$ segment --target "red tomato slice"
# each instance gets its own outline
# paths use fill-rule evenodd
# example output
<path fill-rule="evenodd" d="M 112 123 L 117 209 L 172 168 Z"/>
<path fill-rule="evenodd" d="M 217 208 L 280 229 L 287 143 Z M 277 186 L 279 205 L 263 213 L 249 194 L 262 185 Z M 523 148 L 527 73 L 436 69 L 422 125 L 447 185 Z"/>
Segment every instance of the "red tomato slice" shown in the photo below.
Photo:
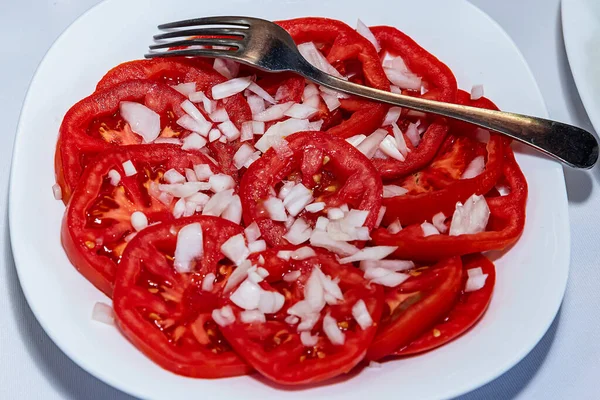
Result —
<path fill-rule="evenodd" d="M 338 264 L 333 255 L 318 251 L 316 256 L 299 261 L 291 260 L 285 263 L 287 271 L 300 271 L 301 275 L 296 281 L 288 282 L 281 279 L 282 266 L 281 259 L 277 259 L 277 252 L 286 248 L 270 249 L 262 254 L 265 260 L 262 267 L 273 274 L 269 274 L 270 283 L 261 282 L 263 289 L 278 292 L 286 296 L 283 308 L 275 314 L 266 314 L 266 322 L 242 323 L 239 316 L 242 309 L 231 303 L 237 321 L 220 329 L 236 352 L 258 371 L 270 379 L 281 384 L 294 385 L 320 382 L 349 371 L 363 359 L 367 348 L 376 332 L 376 324 L 381 314 L 383 299 L 383 290 L 377 285 L 368 285 L 359 270 Z M 291 325 L 284 321 L 291 306 L 304 299 L 304 287 L 312 271 L 317 266 L 323 273 L 338 281 L 344 297 L 338 304 L 325 306 L 318 321 L 312 329 L 311 333 L 318 336 L 318 342 L 313 346 L 303 346 L 296 325 Z M 333 345 L 322 330 L 322 319 L 328 312 L 337 322 L 337 327 L 346 335 L 343 345 Z M 363 300 L 375 324 L 364 330 L 359 326 L 352 315 L 352 308 L 358 300 Z"/>
<path fill-rule="evenodd" d="M 178 374 L 198 378 L 217 378 L 241 375 L 251 372 L 251 368 L 233 352 L 211 317 L 212 309 L 219 307 L 220 293 L 232 267 L 220 252 L 221 245 L 232 236 L 242 233 L 242 227 L 220 218 L 199 215 L 153 226 L 142 231 L 131 241 L 123 255 L 117 277 L 113 302 L 118 326 L 125 336 L 147 356 L 162 367 Z M 179 274 L 173 266 L 178 231 L 191 223 L 200 223 L 203 234 L 203 255 L 192 272 Z M 202 281 L 209 272 L 216 275 L 214 286 L 211 291 L 202 291 Z"/>
<path fill-rule="evenodd" d="M 315 201 L 326 202 L 325 215 L 329 207 L 336 207 L 346 204 L 355 209 L 368 210 L 369 214 L 364 225 L 372 229 L 376 222 L 381 203 L 382 183 L 375 169 L 366 157 L 343 139 L 316 132 L 301 132 L 287 137 L 288 145 L 293 155 L 283 158 L 272 149 L 268 150 L 261 158 L 252 164 L 245 174 L 240 185 L 240 194 L 243 206 L 243 217 L 246 224 L 256 221 L 265 240 L 272 246 L 289 244 L 283 237 L 287 230 L 283 223 L 271 220 L 263 205 L 264 201 L 273 195 L 273 190 L 278 191 L 283 180 L 301 182 L 308 188 L 312 190 Z M 310 224 L 320 214 L 303 212 L 297 217 L 305 217 Z"/>
<path fill-rule="evenodd" d="M 167 85 L 150 81 L 137 80 L 124 82 L 114 87 L 91 95 L 75 104 L 66 114 L 61 125 L 55 156 L 55 166 L 57 182 L 62 187 L 63 201 L 67 202 L 89 160 L 97 154 L 109 148 L 141 143 L 141 137 L 135 134 L 120 115 L 119 106 L 122 101 L 133 101 L 142 103 L 159 114 L 161 118 L 161 137 L 180 137 L 189 133 L 176 124 L 177 119 L 185 114 L 180 105 L 187 98 Z"/>
<path fill-rule="evenodd" d="M 378 360 L 393 353 L 411 342 L 432 326 L 452 308 L 462 288 L 463 278 L 462 262 L 458 256 L 441 261 L 432 267 L 418 269 L 412 273 L 413 276 L 397 287 L 386 290 L 384 312 L 379 324 L 377 335 L 370 346 L 366 357 L 371 360 Z"/>
<path fill-rule="evenodd" d="M 162 179 L 164 172 L 172 168 L 185 175 L 184 168 L 191 168 L 196 164 L 208 164 L 215 173 L 219 169 L 205 156 L 199 153 L 192 154 L 181 150 L 179 146 L 165 144 L 127 146 L 100 154 L 86 169 L 81 178 L 81 183 L 74 192 L 64 216 L 61 236 L 64 248 L 73 265 L 95 286 L 109 296 L 112 295 L 114 277 L 124 249 L 127 244 L 126 238 L 135 231 L 131 223 L 131 216 L 136 210 L 144 213 L 150 224 L 172 219 L 172 210 L 175 200 L 166 205 L 149 194 L 150 183 L 165 183 Z M 123 163 L 130 160 L 138 172 L 129 178 L 125 175 Z M 121 180 L 115 187 L 108 176 L 110 170 L 115 170 L 120 174 Z"/>
<path fill-rule="evenodd" d="M 405 356 L 425 352 L 441 346 L 455 339 L 473 327 L 481 318 L 485 312 L 490 302 L 495 282 L 495 271 L 494 264 L 481 254 L 475 254 L 463 257 L 463 270 L 466 271 L 473 268 L 481 267 L 484 274 L 488 275 L 484 287 L 476 291 L 470 292 L 462 292 L 459 296 L 458 300 L 448 314 L 430 330 L 426 331 L 419 337 L 406 346 L 394 354 Z M 467 275 L 465 272 L 464 277 L 464 283 L 466 283 Z"/>

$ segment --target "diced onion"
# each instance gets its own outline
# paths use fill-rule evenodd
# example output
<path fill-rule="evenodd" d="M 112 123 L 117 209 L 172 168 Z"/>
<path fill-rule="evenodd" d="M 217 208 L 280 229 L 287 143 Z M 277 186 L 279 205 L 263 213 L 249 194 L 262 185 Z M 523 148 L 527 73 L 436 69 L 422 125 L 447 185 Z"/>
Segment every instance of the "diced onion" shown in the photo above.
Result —
<path fill-rule="evenodd" d="M 441 212 L 439 212 L 432 217 L 432 222 L 435 227 L 439 232 L 444 233 L 448 230 L 448 228 L 445 223 L 445 219 L 446 219 L 445 215 Z"/>
<path fill-rule="evenodd" d="M 114 312 L 111 306 L 105 303 L 100 302 L 96 302 L 92 310 L 92 317 L 91 315 L 92 320 L 103 323 L 109 325 L 114 325 Z"/>
<path fill-rule="evenodd" d="M 131 160 L 128 160 L 124 162 L 123 161 L 122 165 L 126 176 L 128 177 L 137 174 L 137 171 Z"/>
<path fill-rule="evenodd" d="M 195 119 L 188 114 L 185 114 L 179 118 L 176 122 L 178 125 L 189 131 L 201 133 L 205 136 L 209 132 L 212 125 L 210 122 L 206 121 L 202 122 Z"/>
<path fill-rule="evenodd" d="M 175 204 L 173 207 L 172 214 L 175 218 L 179 218 L 182 217 L 185 212 L 186 208 L 186 202 L 184 198 L 180 198 Z"/>
<path fill-rule="evenodd" d="M 314 43 L 310 42 L 306 42 L 299 45 L 297 47 L 301 55 L 311 64 L 322 71 L 339 78 L 344 79 L 344 78 L 327 60 L 323 55 L 317 48 Z"/>
<path fill-rule="evenodd" d="M 470 94 L 470 99 L 473 100 L 477 100 L 484 96 L 484 89 L 482 84 L 475 84 L 477 85 L 473 85 Z"/>
<path fill-rule="evenodd" d="M 312 83 L 309 83 L 305 86 L 302 97 L 303 101 L 305 101 L 309 98 L 320 95 L 319 94 L 319 90 L 316 85 Z"/>
<path fill-rule="evenodd" d="M 391 158 L 395 159 L 399 161 L 405 161 L 405 157 L 399 150 L 397 147 L 397 143 L 395 139 L 391 136 L 387 135 L 379 145 L 379 150 L 383 152 L 387 156 Z"/>
<path fill-rule="evenodd" d="M 220 139 L 221 135 L 221 133 L 218 129 L 214 128 L 209 131 L 208 138 L 211 143 Z"/>
<path fill-rule="evenodd" d="M 244 323 L 250 324 L 256 322 L 262 323 L 266 322 L 266 318 L 264 314 L 258 310 L 246 310 L 240 313 L 240 320 Z"/>
<path fill-rule="evenodd" d="M 483 271 L 481 267 L 473 268 L 467 270 L 468 278 L 465 287 L 465 292 L 470 292 L 474 291 L 479 290 L 484 287 L 488 276 L 488 274 L 483 274 Z"/>
<path fill-rule="evenodd" d="M 395 221 L 390 224 L 387 228 L 388 232 L 395 234 L 401 231 L 402 229 L 402 227 L 398 219 L 395 220 Z"/>
<path fill-rule="evenodd" d="M 354 318 L 363 331 L 368 328 L 373 325 L 373 321 L 364 301 L 361 299 L 356 302 L 352 308 L 352 314 Z"/>
<path fill-rule="evenodd" d="M 396 141 L 396 146 L 402 155 L 405 157 L 407 156 L 410 150 L 408 148 L 403 134 L 395 122 L 391 124 L 393 133 Z"/>
<path fill-rule="evenodd" d="M 235 61 L 221 58 L 215 58 L 213 65 L 213 68 L 222 75 L 228 79 L 234 78 L 239 74 L 240 65 L 237 63 Z"/>
<path fill-rule="evenodd" d="M 350 144 L 355 147 L 359 146 L 366 138 L 368 136 L 361 134 L 359 134 L 346 139 L 346 141 Z"/>
<path fill-rule="evenodd" d="M 288 261 L 291 257 L 293 253 L 293 251 L 289 250 L 280 250 L 279 252 L 278 250 L 277 257 L 279 258 Z"/>
<path fill-rule="evenodd" d="M 61 200 L 62 198 L 62 189 L 59 184 L 54 184 L 52 188 L 53 192 L 53 195 L 56 200 Z M 111 178 L 111 182 L 112 184 L 112 180 Z M 115 170 L 110 170 L 113 171 Z M 110 176 L 110 173 L 109 174 Z"/>
<path fill-rule="evenodd" d="M 311 107 L 307 105 L 295 103 L 290 108 L 285 111 L 284 115 L 292 118 L 303 119 L 308 119 L 315 115 L 319 109 Z"/>
<path fill-rule="evenodd" d="M 276 102 L 274 98 L 267 92 L 264 89 L 254 82 L 253 82 L 248 86 L 248 90 L 254 93 L 264 100 L 272 104 L 276 104 Z"/>
<path fill-rule="evenodd" d="M 294 245 L 298 245 L 307 241 L 310 237 L 312 230 L 303 218 L 297 218 L 288 231 L 283 237 L 289 242 Z"/>
<path fill-rule="evenodd" d="M 256 240 L 248 244 L 248 248 L 251 254 L 256 253 L 258 253 L 266 250 L 267 246 L 265 241 L 263 240 Z"/>
<path fill-rule="evenodd" d="M 370 268 L 365 271 L 365 279 L 369 280 L 373 283 L 379 284 L 388 287 L 395 287 L 399 285 L 411 276 L 404 273 L 391 271 L 384 268 L 378 267 L 374 268 Z"/>
<path fill-rule="evenodd" d="M 379 211 L 377 219 L 375 225 L 376 228 L 380 226 L 385 214 L 387 208 L 385 206 L 381 206 Z"/>
<path fill-rule="evenodd" d="M 216 109 L 211 113 L 209 115 L 210 120 L 216 123 L 221 123 L 230 120 L 229 116 L 225 108 L 220 107 Z"/>
<path fill-rule="evenodd" d="M 233 161 L 234 165 L 237 169 L 241 169 L 254 153 L 254 148 L 248 144 L 244 143 L 239 148 L 236 152 L 233 157 Z"/>
<path fill-rule="evenodd" d="M 228 278 L 223 290 L 224 294 L 228 292 L 233 288 L 246 279 L 248 272 L 252 267 L 252 264 L 247 260 L 246 260 L 236 267 Z"/>
<path fill-rule="evenodd" d="M 270 314 L 278 312 L 283 306 L 285 301 L 285 297 L 281 294 L 277 292 L 263 290 L 261 293 L 258 308 L 260 311 L 266 314 Z"/>
<path fill-rule="evenodd" d="M 202 211 L 202 215 L 219 216 L 222 214 L 229 205 L 233 199 L 233 189 L 229 189 L 217 193 L 211 197 L 204 207 Z"/>
<path fill-rule="evenodd" d="M 266 122 L 278 120 L 284 118 L 285 114 L 294 104 L 293 102 L 285 102 L 287 103 L 278 104 L 274 105 L 263 111 L 253 116 L 253 120 Z"/>
<path fill-rule="evenodd" d="M 417 130 L 418 125 L 414 123 L 410 123 L 407 128 L 406 133 L 406 135 L 409 139 L 411 143 L 415 148 L 419 145 L 421 138 L 418 129 Z"/>
<path fill-rule="evenodd" d="M 393 253 L 399 247 L 395 246 L 376 246 L 372 247 L 366 247 L 360 250 L 354 254 L 348 257 L 342 258 L 338 261 L 342 264 L 350 263 L 352 262 L 364 260 L 379 260 L 383 259 Z"/>
<path fill-rule="evenodd" d="M 482 173 L 485 169 L 485 160 L 483 156 L 477 156 L 471 161 L 463 173 L 460 179 L 468 179 L 476 177 Z"/>
<path fill-rule="evenodd" d="M 408 190 L 400 186 L 394 185 L 384 185 L 383 188 L 383 198 L 388 198 L 405 195 L 408 191 Z"/>
<path fill-rule="evenodd" d="M 159 184 L 160 191 L 165 192 L 175 197 L 181 198 L 190 196 L 200 191 L 206 190 L 210 189 L 210 185 L 205 182 L 184 182 L 186 183 L 166 184 Z"/>
<path fill-rule="evenodd" d="M 339 328 L 335 319 L 328 313 L 323 319 L 323 330 L 325 334 L 331 343 L 335 345 L 343 345 L 345 341 L 345 335 Z"/>
<path fill-rule="evenodd" d="M 319 339 L 317 335 L 313 335 L 308 331 L 302 331 L 300 334 L 300 340 L 302 344 L 306 347 L 313 347 L 317 344 Z"/>
<path fill-rule="evenodd" d="M 189 82 L 187 83 L 181 83 L 177 85 L 171 86 L 172 88 L 176 90 L 180 93 L 186 96 L 190 95 L 192 93 L 196 92 L 196 83 L 194 82 Z"/>
<path fill-rule="evenodd" d="M 164 173 L 163 177 L 166 182 L 170 184 L 173 184 L 182 183 L 186 182 L 186 177 L 173 168 L 171 168 Z"/>
<path fill-rule="evenodd" d="M 207 140 L 203 137 L 197 133 L 194 132 L 184 138 L 182 148 L 184 150 L 198 150 L 202 148 L 207 144 Z"/>
<path fill-rule="evenodd" d="M 247 141 L 252 140 L 254 136 L 253 127 L 253 122 L 251 121 L 247 121 L 242 123 L 241 133 L 240 137 L 240 141 L 243 142 Z"/>
<path fill-rule="evenodd" d="M 319 216 L 315 224 L 315 229 L 318 230 L 325 231 L 329 222 L 330 222 L 328 218 L 321 216 Z"/>
<path fill-rule="evenodd" d="M 359 144 L 356 148 L 368 158 L 372 159 L 381 142 L 382 142 L 387 135 L 387 131 L 384 129 L 378 129 L 370 135 Z"/>
<path fill-rule="evenodd" d="M 189 168 L 185 168 L 185 179 L 190 182 L 197 182 L 198 180 L 195 173 L 193 169 Z"/>
<path fill-rule="evenodd" d="M 250 108 L 251 112 L 253 116 L 257 115 L 265 111 L 265 103 L 264 99 L 258 96 L 254 95 L 249 95 L 246 99 Z"/>
<path fill-rule="evenodd" d="M 203 291 L 208 291 L 208 292 L 212 291 L 214 286 L 214 282 L 216 278 L 215 274 L 211 272 L 212 273 L 209 273 L 203 278 L 201 287 Z"/>
<path fill-rule="evenodd" d="M 321 93 L 321 97 L 325 103 L 329 111 L 333 111 L 340 107 L 341 106 L 341 102 L 339 100 L 336 96 L 325 93 Z"/>
<path fill-rule="evenodd" d="M 283 276 L 283 280 L 286 282 L 293 282 L 297 280 L 301 275 L 301 272 L 299 271 L 292 271 L 287 273 Z"/>
<path fill-rule="evenodd" d="M 371 268 L 383 268 L 390 271 L 395 272 L 404 271 L 409 270 L 415 267 L 414 261 L 406 260 L 396 260 L 390 259 L 388 260 L 364 260 L 360 262 L 360 270 L 366 271 Z"/>
<path fill-rule="evenodd" d="M 338 220 L 344 218 L 344 213 L 340 208 L 334 207 L 327 210 L 327 218 L 330 220 Z"/>
<path fill-rule="evenodd" d="M 381 49 L 381 47 L 378 42 L 374 35 L 368 27 L 368 26 L 363 23 L 359 18 L 357 22 L 357 27 L 356 29 L 358 33 L 372 43 L 375 48 L 375 50 L 379 53 Z"/>
<path fill-rule="evenodd" d="M 289 315 L 283 320 L 288 324 L 291 325 L 295 325 L 299 322 L 299 318 L 297 316 Z"/>
<path fill-rule="evenodd" d="M 228 141 L 232 141 L 238 139 L 240 136 L 240 132 L 233 122 L 229 121 L 226 121 L 219 124 L 218 128 L 223 134 L 227 139 Z"/>
<path fill-rule="evenodd" d="M 245 235 L 249 243 L 256 241 L 257 239 L 261 237 L 261 232 L 259 227 L 257 223 L 256 222 L 252 222 L 251 224 L 247 226 L 244 230 Z"/>
<path fill-rule="evenodd" d="M 143 212 L 137 211 L 136 211 L 132 213 L 130 218 L 132 227 L 137 231 L 140 231 L 148 226 L 148 220 L 146 216 Z"/>
<path fill-rule="evenodd" d="M 195 92 L 188 95 L 189 100 L 196 103 L 202 102 L 205 113 L 211 114 L 215 110 L 217 106 L 217 102 L 208 98 L 203 91 L 198 91 L 200 92 Z"/>
<path fill-rule="evenodd" d="M 192 261 L 203 256 L 203 235 L 200 223 L 192 223 L 180 229 L 177 235 L 177 240 L 173 264 L 176 271 L 180 273 L 184 273 L 191 272 L 193 266 Z"/>
<path fill-rule="evenodd" d="M 258 308 L 262 290 L 260 286 L 247 279 L 242 282 L 238 288 L 231 294 L 230 299 L 233 303 L 242 308 L 246 310 L 252 310 Z"/>
<path fill-rule="evenodd" d="M 474 194 L 466 201 L 464 205 L 458 202 L 455 209 L 450 226 L 449 233 L 450 236 L 457 236 L 463 234 L 473 234 L 483 232 L 487 225 L 490 215 L 490 211 L 485 198 Z"/>
<path fill-rule="evenodd" d="M 302 260 L 316 256 L 316 252 L 311 248 L 307 246 L 305 246 L 297 249 L 292 253 L 291 258 L 295 260 Z"/>
<path fill-rule="evenodd" d="M 280 138 L 285 137 L 297 132 L 308 130 L 309 125 L 309 121 L 305 119 L 300 120 L 291 118 L 284 121 L 278 122 L 271 126 L 260 139 L 256 142 L 255 147 L 264 153 Z"/>
<path fill-rule="evenodd" d="M 274 221 L 278 221 L 282 222 L 287 220 L 287 216 L 283 202 L 279 199 L 275 197 L 271 197 L 263 202 L 263 205 L 269 215 L 270 219 Z"/>
<path fill-rule="evenodd" d="M 340 255 L 345 256 L 349 256 L 359 251 L 358 248 L 346 242 L 332 239 L 329 236 L 326 232 L 318 230 L 313 230 L 310 240 L 310 244 L 315 247 L 321 247 Z"/>
<path fill-rule="evenodd" d="M 314 213 L 318 212 L 324 209 L 325 207 L 325 203 L 323 202 L 315 202 L 317 203 L 312 203 L 305 206 L 305 209 L 307 212 Z"/>
<path fill-rule="evenodd" d="M 316 131 L 320 131 L 325 120 L 321 119 L 320 120 L 314 121 L 309 122 L 308 130 Z"/>
<path fill-rule="evenodd" d="M 193 169 L 195 173 L 197 178 L 200 181 L 204 181 L 211 177 L 210 176 L 214 175 L 209 165 L 207 164 L 196 164 L 198 165 L 194 165 Z"/>
<path fill-rule="evenodd" d="M 222 254 L 224 255 L 237 265 L 239 265 L 247 258 L 249 254 L 249 250 L 246 246 L 245 239 L 243 234 L 239 234 L 229 238 L 228 240 L 224 242 L 220 249 Z"/>
<path fill-rule="evenodd" d="M 209 181 L 211 191 L 217 193 L 222 191 L 231 189 L 235 187 L 235 183 L 234 179 L 230 176 L 225 174 L 220 173 L 210 176 Z"/>
<path fill-rule="evenodd" d="M 214 100 L 217 100 L 229 97 L 233 95 L 241 92 L 248 88 L 252 82 L 250 77 L 243 77 L 241 78 L 234 78 L 222 83 L 213 86 L 211 92 L 212 90 L 212 96 Z"/>
<path fill-rule="evenodd" d="M 423 231 L 423 236 L 426 237 L 434 235 L 439 235 L 440 233 L 434 225 L 428 222 L 423 222 L 421 225 L 422 233 Z"/>
<path fill-rule="evenodd" d="M 272 143 L 272 147 L 279 157 L 283 160 L 285 160 L 293 156 L 293 152 L 288 145 L 288 143 L 285 139 L 278 137 Z"/>
<path fill-rule="evenodd" d="M 304 186 L 301 182 L 292 188 L 283 201 L 285 207 L 291 216 L 295 217 L 303 210 L 306 205 L 310 204 L 313 200 L 312 191 Z"/>
<path fill-rule="evenodd" d="M 241 221 L 242 215 L 242 206 L 240 198 L 238 195 L 234 195 L 226 209 L 222 213 L 221 217 L 234 223 L 238 225 Z"/>
<path fill-rule="evenodd" d="M 386 115 L 383 124 L 382 122 L 382 126 L 387 126 L 397 122 L 401 114 L 402 108 L 400 107 L 390 107 Z"/>
<path fill-rule="evenodd" d="M 219 309 L 214 309 L 211 314 L 212 318 L 216 324 L 222 327 L 232 324 L 235 320 L 235 316 L 231 307 L 231 306 L 227 305 Z"/>
<path fill-rule="evenodd" d="M 151 109 L 142 104 L 134 102 L 124 101 L 119 104 L 120 113 L 124 120 L 129 124 L 132 131 L 142 137 L 144 143 L 149 143 L 155 140 L 159 135 L 161 130 L 160 125 L 160 115 Z"/>
<path fill-rule="evenodd" d="M 312 97 L 305 98 L 305 99 L 302 104 L 316 109 L 319 109 L 321 103 L 321 99 L 319 94 L 317 91 L 317 94 L 310 96 Z"/>

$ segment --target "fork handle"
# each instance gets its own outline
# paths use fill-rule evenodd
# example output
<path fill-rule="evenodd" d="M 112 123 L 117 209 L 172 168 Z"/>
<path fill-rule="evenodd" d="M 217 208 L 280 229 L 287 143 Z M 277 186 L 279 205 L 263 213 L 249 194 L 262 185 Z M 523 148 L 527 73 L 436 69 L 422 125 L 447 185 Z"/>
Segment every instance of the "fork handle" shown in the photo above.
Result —
<path fill-rule="evenodd" d="M 538 149 L 552 157 L 574 168 L 591 168 L 596 162 L 598 158 L 598 143 L 594 135 L 583 129 L 563 123 L 535 117 L 512 113 L 478 108 L 436 101 L 396 94 L 346 81 L 325 73 L 311 66 L 305 65 L 295 72 L 301 73 L 308 79 L 328 88 L 349 94 L 389 104 L 440 115 L 474 124 L 484 128 L 499 132 L 519 141 Z"/>

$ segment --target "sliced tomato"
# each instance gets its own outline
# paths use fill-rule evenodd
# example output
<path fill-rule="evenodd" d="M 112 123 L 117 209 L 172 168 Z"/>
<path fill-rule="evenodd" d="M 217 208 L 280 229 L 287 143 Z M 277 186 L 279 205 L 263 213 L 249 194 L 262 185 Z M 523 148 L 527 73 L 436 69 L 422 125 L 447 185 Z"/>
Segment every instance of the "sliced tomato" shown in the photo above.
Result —
<path fill-rule="evenodd" d="M 466 332 L 471 328 L 481 319 L 487 308 L 490 302 L 495 282 L 495 271 L 494 264 L 480 253 L 463 257 L 463 270 L 466 271 L 473 268 L 481 268 L 484 274 L 488 275 L 484 285 L 481 289 L 470 292 L 461 292 L 456 303 L 447 315 L 440 320 L 432 329 L 428 330 L 405 347 L 397 351 L 395 354 L 405 356 L 425 352 L 441 346 L 455 339 Z M 466 284 L 467 274 L 465 271 L 464 276 L 464 282 Z"/>
<path fill-rule="evenodd" d="M 263 255 L 265 262 L 261 266 L 270 272 L 269 283 L 261 282 L 263 290 L 276 291 L 285 296 L 285 302 L 282 309 L 274 314 L 266 314 L 266 322 L 243 323 L 240 319 L 241 308 L 230 302 L 236 316 L 236 322 L 221 328 L 225 337 L 238 354 L 263 375 L 276 382 L 288 385 L 296 385 L 319 382 L 349 371 L 362 360 L 368 346 L 376 332 L 376 324 L 381 314 L 383 299 L 383 290 L 377 285 L 369 285 L 358 269 L 339 264 L 333 255 L 317 250 L 317 255 L 303 260 L 289 260 L 286 264 L 286 271 L 299 271 L 301 276 L 291 283 L 281 279 L 282 265 L 277 256 L 278 251 L 290 249 L 287 247 L 268 250 Z M 310 332 L 319 338 L 314 346 L 303 346 L 296 324 L 285 322 L 288 308 L 304 299 L 304 288 L 308 279 L 314 268 L 320 268 L 323 273 L 337 282 L 344 298 L 333 305 L 325 305 L 318 320 Z M 329 340 L 322 327 L 323 317 L 328 314 L 336 320 L 338 329 L 344 333 L 344 343 L 336 345 Z M 352 314 L 352 308 L 360 299 L 364 302 L 374 324 L 363 330 L 357 323 Z"/>
<path fill-rule="evenodd" d="M 431 267 L 422 267 L 412 272 L 413 276 L 398 286 L 386 290 L 384 312 L 379 323 L 377 334 L 369 348 L 366 357 L 371 360 L 378 360 L 393 353 L 409 344 L 443 317 L 452 307 L 460 293 L 463 280 L 462 260 L 458 257 L 452 257 L 439 262 Z"/>
<path fill-rule="evenodd" d="M 286 138 L 291 154 L 288 158 L 277 154 L 273 149 L 269 149 L 261 158 L 253 163 L 245 174 L 240 185 L 240 194 L 243 206 L 243 217 L 246 224 L 256 221 L 266 242 L 271 245 L 281 245 L 288 244 L 283 236 L 286 232 L 285 224 L 271 220 L 263 202 L 278 191 L 284 180 L 300 183 L 312 190 L 315 201 L 327 203 L 323 213 L 327 213 L 328 208 L 347 204 L 352 208 L 370 211 L 364 226 L 372 229 L 376 222 L 381 203 L 382 183 L 375 169 L 366 157 L 343 139 L 319 132 L 300 132 Z M 311 224 L 318 214 L 303 212 L 297 216 L 305 218 Z"/>
<path fill-rule="evenodd" d="M 180 219 L 150 227 L 141 232 L 131 241 L 123 255 L 116 281 L 113 303 L 118 326 L 125 336 L 141 351 L 160 366 L 177 374 L 199 378 L 218 378 L 248 374 L 252 369 L 233 352 L 211 317 L 212 311 L 219 306 L 221 290 L 232 267 L 220 252 L 221 245 L 229 238 L 242 232 L 242 227 L 220 218 L 203 216 Z M 202 229 L 203 257 L 196 260 L 195 268 L 190 273 L 179 273 L 174 269 L 173 262 L 179 230 L 188 225 L 199 223 Z M 211 291 L 202 290 L 202 282 L 208 273 L 215 274 L 214 285 Z"/>
<path fill-rule="evenodd" d="M 184 168 L 191 168 L 197 164 L 208 164 L 215 173 L 219 169 L 205 156 L 199 153 L 187 153 L 175 145 L 159 144 L 161 145 L 136 145 L 126 146 L 100 154 L 86 169 L 81 178 L 81 183 L 74 192 L 64 216 L 61 235 L 64 248 L 73 265 L 93 284 L 107 295 L 111 297 L 115 274 L 127 241 L 135 231 L 131 223 L 131 215 L 137 211 L 143 212 L 150 224 L 173 219 L 172 212 L 175 200 L 163 203 L 150 193 L 154 184 L 163 183 L 163 173 L 172 168 L 185 175 Z M 130 160 L 137 171 L 135 175 L 127 177 L 122 164 Z M 120 174 L 120 183 L 113 185 L 109 176 L 111 169 Z"/>
<path fill-rule="evenodd" d="M 167 85 L 146 80 L 137 80 L 122 83 L 114 87 L 93 94 L 75 104 L 66 114 L 61 125 L 55 156 L 55 170 L 57 182 L 62 187 L 63 201 L 67 202 L 89 160 L 99 153 L 107 149 L 125 145 L 138 144 L 142 142 L 141 137 L 133 132 L 130 127 L 120 115 L 119 106 L 122 101 L 132 101 L 142 103 L 160 115 L 161 123 L 161 137 L 181 137 L 189 133 L 176 123 L 177 119 L 185 114 L 180 105 L 187 98 Z"/>

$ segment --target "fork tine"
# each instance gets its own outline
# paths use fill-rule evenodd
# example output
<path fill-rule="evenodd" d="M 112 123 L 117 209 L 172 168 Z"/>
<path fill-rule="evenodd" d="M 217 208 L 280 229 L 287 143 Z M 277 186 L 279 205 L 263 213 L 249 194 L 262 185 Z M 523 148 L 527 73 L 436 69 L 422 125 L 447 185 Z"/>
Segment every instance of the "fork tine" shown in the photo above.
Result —
<path fill-rule="evenodd" d="M 238 40 L 227 39 L 205 38 L 193 38 L 195 39 L 190 39 L 161 43 L 148 46 L 152 50 L 181 46 L 204 45 L 214 45 L 232 47 L 236 48 L 240 48 L 243 43 Z"/>
<path fill-rule="evenodd" d="M 144 55 L 145 58 L 171 57 L 188 56 L 213 57 L 211 58 L 232 58 L 237 59 L 236 55 L 236 51 L 225 50 L 191 49 L 186 49 L 182 50 L 174 50 L 158 52 L 151 52 Z"/>
<path fill-rule="evenodd" d="M 228 28 L 200 28 L 196 29 L 192 29 L 173 31 L 155 35 L 152 37 L 156 40 L 172 38 L 180 37 L 195 36 L 237 36 L 244 37 L 248 34 L 244 30 Z"/>
<path fill-rule="evenodd" d="M 160 29 L 166 29 L 186 27 L 200 25 L 230 25 L 249 26 L 252 20 L 255 20 L 255 18 L 244 17 L 228 16 L 216 16 L 212 17 L 205 17 L 185 20 L 162 24 L 157 27 Z"/>

